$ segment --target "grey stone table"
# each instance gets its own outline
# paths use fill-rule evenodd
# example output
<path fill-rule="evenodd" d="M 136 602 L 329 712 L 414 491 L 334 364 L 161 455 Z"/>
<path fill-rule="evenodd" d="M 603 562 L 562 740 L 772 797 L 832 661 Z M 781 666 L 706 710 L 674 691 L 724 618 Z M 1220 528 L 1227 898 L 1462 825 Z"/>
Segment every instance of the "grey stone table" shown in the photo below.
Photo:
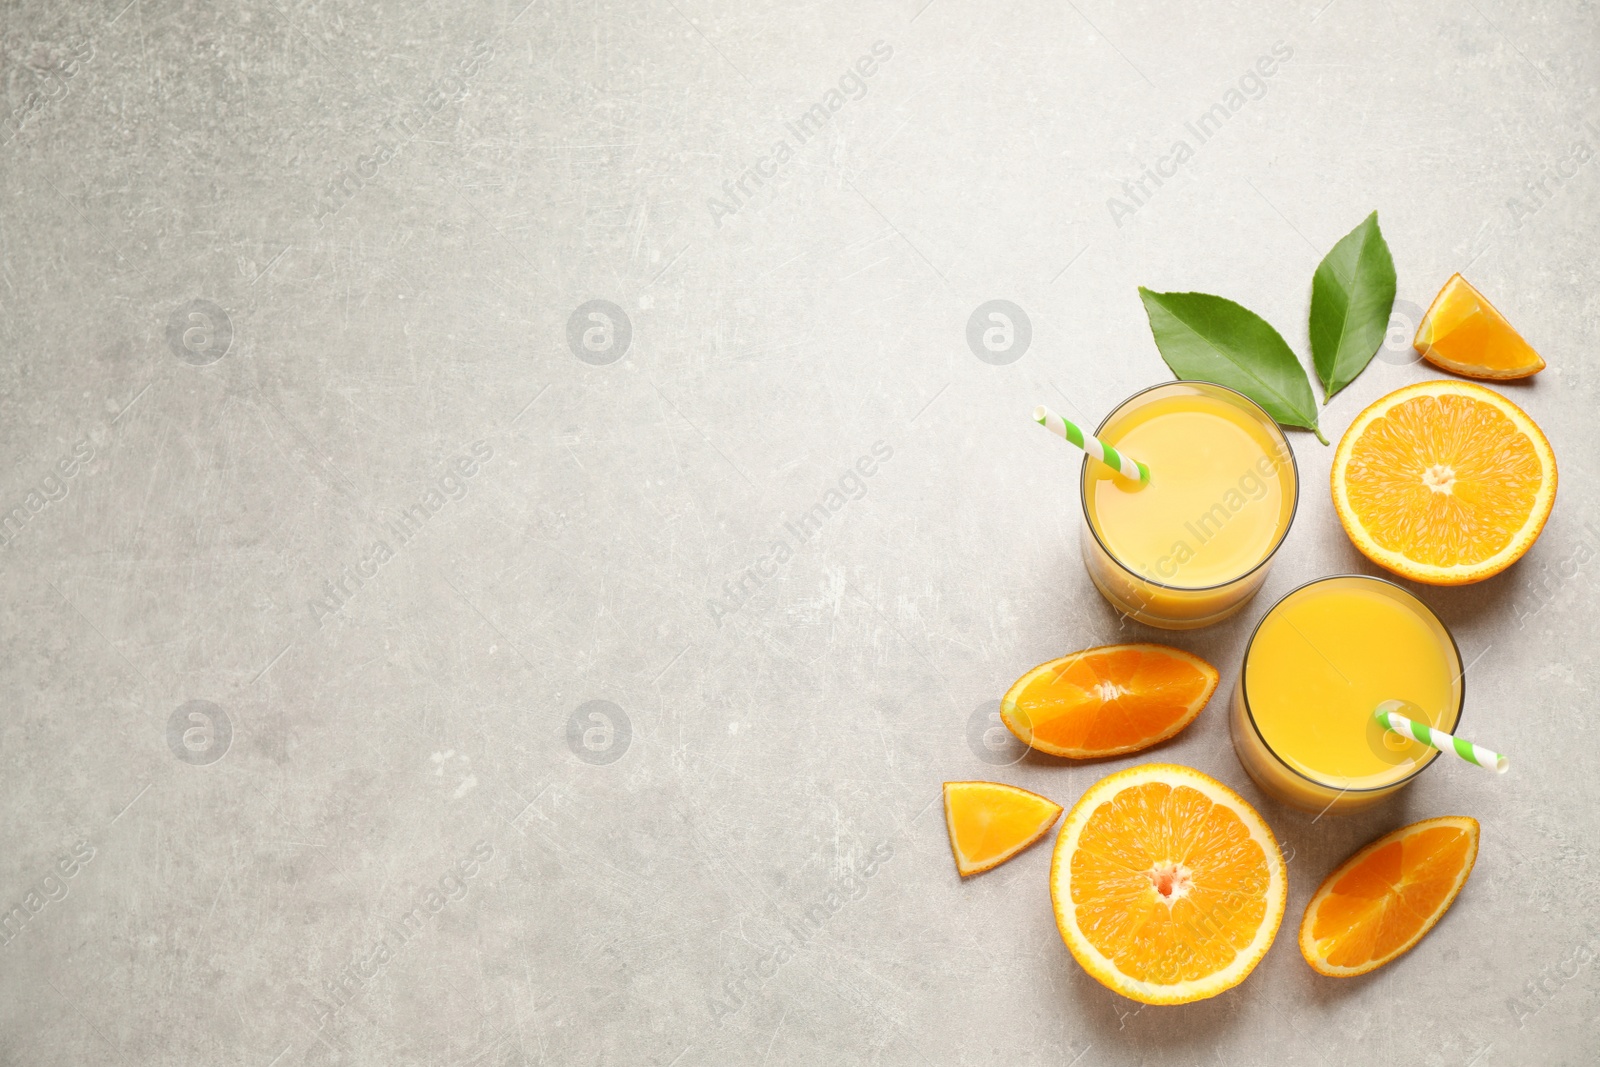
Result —
<path fill-rule="evenodd" d="M 1595 631 L 1600 512 L 1596 507 L 1600 14 L 1592 3 L 1004 3 L 422 2 L 11 0 L 3 15 L 0 181 L 0 589 L 0 909 L 0 1064 L 772 1064 L 1593 1064 L 1600 1050 Z M 1479 868 L 1452 912 L 1412 955 L 1362 980 L 1314 976 L 1286 932 L 1243 987 L 1197 1006 L 1140 1009 L 1086 977 L 1059 942 L 1048 905 L 1046 845 L 965 884 L 954 875 L 937 800 L 943 779 L 998 777 L 1069 803 L 1112 768 L 1019 757 L 992 729 L 993 702 L 1027 666 L 1080 647 L 1159 635 L 1119 618 L 1094 592 L 1076 556 L 1075 460 L 1025 417 L 1040 401 L 1091 420 L 1166 372 L 1150 339 L 1135 287 L 1217 291 L 1268 317 L 1303 355 L 1310 274 L 1324 250 L 1377 208 L 1401 277 L 1394 342 L 1322 415 L 1331 437 L 1377 395 L 1424 377 L 1401 336 L 1451 272 L 1466 271 L 1550 361 L 1546 373 L 1506 390 L 1547 428 L 1561 462 L 1561 496 L 1536 549 L 1509 573 L 1474 587 L 1420 591 L 1453 628 L 1469 662 L 1467 723 L 1516 759 L 1505 779 L 1442 764 L 1379 811 L 1315 821 L 1262 798 L 1233 757 L 1220 700 L 1158 756 L 1215 774 L 1259 804 L 1290 852 L 1290 923 L 1330 866 L 1377 833 L 1427 815 L 1472 814 L 1484 824 Z M 1175 640 L 1235 676 L 1244 636 L 1271 600 L 1311 576 L 1370 569 L 1338 528 L 1325 487 L 1331 450 L 1293 433 L 1307 492 L 1263 595 L 1234 620 Z M 991 346 L 968 344 L 969 319 L 994 299 L 1015 305 Z"/>

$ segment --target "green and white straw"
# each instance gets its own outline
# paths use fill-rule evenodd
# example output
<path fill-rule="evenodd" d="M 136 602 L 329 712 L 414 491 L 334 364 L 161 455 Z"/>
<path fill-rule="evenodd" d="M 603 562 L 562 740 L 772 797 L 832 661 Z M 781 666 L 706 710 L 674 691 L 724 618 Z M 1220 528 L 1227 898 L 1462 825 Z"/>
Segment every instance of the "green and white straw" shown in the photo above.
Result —
<path fill-rule="evenodd" d="M 1048 430 L 1088 453 L 1092 457 L 1109 466 L 1124 477 L 1142 484 L 1150 482 L 1150 472 L 1147 466 L 1131 457 L 1123 454 L 1045 406 L 1041 405 L 1033 410 L 1033 419 Z"/>
<path fill-rule="evenodd" d="M 1379 723 L 1389 730 L 1441 751 L 1452 752 L 1468 762 L 1502 774 L 1508 770 L 1508 758 L 1482 747 L 1398 714 L 1396 709 L 1404 706 L 1402 701 L 1386 701 L 1378 706 L 1375 715 Z"/>

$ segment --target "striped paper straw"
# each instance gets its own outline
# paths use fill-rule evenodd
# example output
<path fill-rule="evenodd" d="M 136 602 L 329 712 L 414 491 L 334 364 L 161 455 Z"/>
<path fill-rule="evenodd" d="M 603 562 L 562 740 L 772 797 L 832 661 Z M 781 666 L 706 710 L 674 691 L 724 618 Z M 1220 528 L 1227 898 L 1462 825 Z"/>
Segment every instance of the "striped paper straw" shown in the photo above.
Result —
<path fill-rule="evenodd" d="M 1378 706 L 1375 715 L 1379 723 L 1389 730 L 1441 751 L 1452 752 L 1468 762 L 1503 774 L 1508 770 L 1508 758 L 1482 747 L 1398 714 L 1395 710 L 1404 705 L 1399 701 L 1386 701 Z"/>
<path fill-rule="evenodd" d="M 1041 404 L 1033 410 L 1033 419 L 1048 430 L 1088 453 L 1092 457 L 1111 467 L 1124 477 L 1142 484 L 1150 482 L 1150 471 L 1143 463 L 1123 454 Z"/>

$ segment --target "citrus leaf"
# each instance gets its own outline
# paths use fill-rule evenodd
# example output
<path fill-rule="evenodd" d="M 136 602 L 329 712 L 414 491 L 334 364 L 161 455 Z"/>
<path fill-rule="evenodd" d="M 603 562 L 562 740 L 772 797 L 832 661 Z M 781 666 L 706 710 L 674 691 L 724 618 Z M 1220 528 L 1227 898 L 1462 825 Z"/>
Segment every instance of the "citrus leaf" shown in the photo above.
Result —
<path fill-rule="evenodd" d="M 1279 333 L 1260 316 L 1227 299 L 1204 293 L 1156 293 L 1142 287 L 1138 290 L 1148 315 L 1153 336 L 1165 362 L 1180 379 L 1202 380 L 1232 388 L 1256 402 L 1281 425 L 1311 430 L 1323 444 L 1328 444 L 1318 428 L 1316 403 L 1304 368 Z"/>
<path fill-rule="evenodd" d="M 1396 274 L 1391 253 L 1382 236 L 1375 211 L 1336 244 L 1319 265 L 1313 279 L 1309 321 L 1309 330 L 1314 364 L 1325 391 L 1324 404 L 1360 374 L 1383 343 L 1396 293 Z"/>

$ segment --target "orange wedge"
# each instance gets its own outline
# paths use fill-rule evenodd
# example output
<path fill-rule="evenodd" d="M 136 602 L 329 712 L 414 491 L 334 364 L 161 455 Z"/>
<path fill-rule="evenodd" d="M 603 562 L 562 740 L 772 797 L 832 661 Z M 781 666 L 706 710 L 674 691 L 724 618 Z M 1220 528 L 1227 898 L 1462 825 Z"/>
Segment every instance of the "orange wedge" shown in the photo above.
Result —
<path fill-rule="evenodd" d="M 1483 295 L 1458 273 L 1452 276 L 1436 297 L 1420 324 L 1413 345 L 1428 361 L 1443 369 L 1469 377 L 1504 380 L 1527 377 L 1543 369 L 1545 362 Z"/>
<path fill-rule="evenodd" d="M 1399 829 L 1360 849 L 1326 878 L 1308 905 L 1298 934 L 1301 952 L 1312 968 L 1325 976 L 1346 977 L 1368 973 L 1407 952 L 1438 922 L 1460 893 L 1475 863 L 1480 834 L 1478 821 L 1469 817 L 1443 817 L 1423 821 Z"/>
<path fill-rule="evenodd" d="M 1058 836 L 1051 872 L 1052 897 L 1058 928 L 1069 950 L 1089 974 L 1115 992 L 1147 1004 L 1181 1004 L 1212 997 L 1242 982 L 1265 954 L 1279 929 L 1286 903 L 1285 866 L 1272 831 L 1250 805 L 1230 789 L 1198 771 L 1176 765 L 1146 764 L 1115 773 L 1090 788 L 1070 811 Z"/>
<path fill-rule="evenodd" d="M 1003 784 L 979 781 L 944 782 L 944 796 L 948 834 L 959 874 L 964 877 L 989 870 L 1008 860 L 1042 838 L 1061 813 L 1061 806 L 1035 793 Z"/>
<path fill-rule="evenodd" d="M 1127 644 L 1091 648 L 1035 667 L 1016 682 L 1001 700 L 1001 720 L 1017 738 L 1034 749 L 1053 755 L 1080 758 L 1104 757 L 1138 751 L 1176 735 L 1198 715 L 1216 688 L 1219 672 L 1208 663 L 1181 650 L 1157 644 Z"/>
<path fill-rule="evenodd" d="M 1405 387 L 1378 400 L 1357 416 L 1339 443 L 1331 468 L 1332 499 L 1347 536 L 1364 555 L 1386 569 L 1419 582 L 1457 586 L 1482 580 L 1506 569 L 1532 547 L 1551 512 L 1557 487 L 1557 467 L 1547 438 L 1524 411 L 1498 393 L 1473 383 L 1436 380 Z"/>

